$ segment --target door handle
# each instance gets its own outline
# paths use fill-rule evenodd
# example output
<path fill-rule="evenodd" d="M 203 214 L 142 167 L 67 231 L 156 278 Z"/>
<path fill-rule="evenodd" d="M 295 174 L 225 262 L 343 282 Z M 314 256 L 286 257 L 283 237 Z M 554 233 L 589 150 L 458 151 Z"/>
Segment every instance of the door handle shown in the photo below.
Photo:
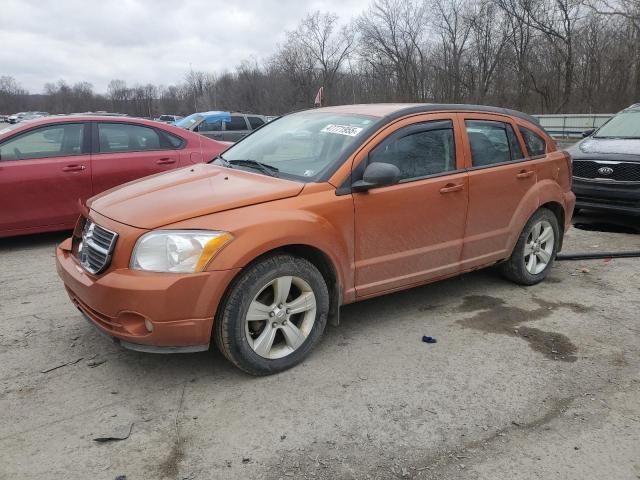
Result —
<path fill-rule="evenodd" d="M 443 193 L 448 193 L 455 192 L 463 190 L 464 186 L 463 184 L 455 184 L 449 183 L 444 186 L 444 187 L 440 189 L 440 193 L 445 194 Z"/>
<path fill-rule="evenodd" d="M 530 177 L 534 175 L 535 172 L 533 170 L 525 171 L 527 170 L 523 170 L 517 174 L 516 177 L 519 179 L 525 179 Z"/>
<path fill-rule="evenodd" d="M 171 158 L 163 158 L 161 159 L 159 159 L 156 163 L 159 165 L 175 164 L 176 160 Z"/>
<path fill-rule="evenodd" d="M 86 166 L 84 165 L 68 165 L 64 167 L 63 167 L 62 171 L 67 172 L 78 171 L 82 171 L 86 169 Z"/>

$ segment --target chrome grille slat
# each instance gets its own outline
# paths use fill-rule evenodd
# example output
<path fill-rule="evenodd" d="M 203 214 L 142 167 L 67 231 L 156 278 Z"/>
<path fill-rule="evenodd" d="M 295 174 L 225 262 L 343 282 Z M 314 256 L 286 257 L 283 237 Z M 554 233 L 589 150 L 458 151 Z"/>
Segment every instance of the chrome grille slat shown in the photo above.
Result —
<path fill-rule="evenodd" d="M 107 255 L 109 254 L 108 247 L 106 248 L 103 247 L 98 244 L 92 239 L 88 240 L 87 241 L 87 245 L 89 245 L 92 249 L 96 250 L 106 256 Z"/>
<path fill-rule="evenodd" d="M 117 238 L 117 233 L 108 230 L 94 223 L 89 218 L 85 222 L 78 248 L 77 256 L 83 268 L 93 274 L 98 274 L 105 270 L 109 266 Z"/>

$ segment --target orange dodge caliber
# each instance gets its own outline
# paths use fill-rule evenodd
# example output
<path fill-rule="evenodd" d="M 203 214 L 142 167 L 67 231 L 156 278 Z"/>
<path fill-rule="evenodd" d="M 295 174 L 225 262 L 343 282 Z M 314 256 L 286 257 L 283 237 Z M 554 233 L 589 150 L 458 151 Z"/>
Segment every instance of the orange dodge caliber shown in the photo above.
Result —
<path fill-rule="evenodd" d="M 559 150 L 533 117 L 511 110 L 484 106 L 419 104 L 376 104 L 329 107 L 290 114 L 268 123 L 211 161 L 126 184 L 90 199 L 73 235 L 57 248 L 57 268 L 72 302 L 92 324 L 123 347 L 146 352 L 192 352 L 208 349 L 212 339 L 230 362 L 252 375 L 277 373 L 302 361 L 319 341 L 328 322 L 337 324 L 340 306 L 497 264 L 508 279 L 529 286 L 545 279 L 561 246 L 575 204 L 569 155 Z"/>

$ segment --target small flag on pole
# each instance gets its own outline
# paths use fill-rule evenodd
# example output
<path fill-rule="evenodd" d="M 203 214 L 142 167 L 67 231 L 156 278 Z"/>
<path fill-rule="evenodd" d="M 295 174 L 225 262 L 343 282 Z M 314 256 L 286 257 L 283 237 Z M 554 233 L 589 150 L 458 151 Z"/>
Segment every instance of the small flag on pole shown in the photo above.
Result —
<path fill-rule="evenodd" d="M 316 95 L 314 102 L 315 107 L 320 107 L 322 106 L 323 96 L 323 87 L 320 87 Z"/>

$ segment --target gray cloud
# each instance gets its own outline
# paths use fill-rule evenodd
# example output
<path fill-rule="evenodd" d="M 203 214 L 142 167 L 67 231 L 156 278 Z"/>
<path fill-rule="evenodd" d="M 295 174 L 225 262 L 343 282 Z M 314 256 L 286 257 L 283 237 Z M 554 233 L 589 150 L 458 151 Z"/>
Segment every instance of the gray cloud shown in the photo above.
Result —
<path fill-rule="evenodd" d="M 70 83 L 89 80 L 97 91 L 105 91 L 110 79 L 121 78 L 130 83 L 170 84 L 181 81 L 192 63 L 194 70 L 219 72 L 233 69 L 244 59 L 264 59 L 274 52 L 278 44 L 285 40 L 284 32 L 293 28 L 306 13 L 318 10 L 336 12 L 344 23 L 367 7 L 368 0 L 327 0 L 323 1 L 269 0 L 242 0 L 235 2 L 212 0 L 67 0 L 63 1 L 41 0 L 3 0 L 0 15 L 0 75 L 13 75 L 24 87 L 33 92 L 41 92 L 45 83 L 62 79 Z"/>

